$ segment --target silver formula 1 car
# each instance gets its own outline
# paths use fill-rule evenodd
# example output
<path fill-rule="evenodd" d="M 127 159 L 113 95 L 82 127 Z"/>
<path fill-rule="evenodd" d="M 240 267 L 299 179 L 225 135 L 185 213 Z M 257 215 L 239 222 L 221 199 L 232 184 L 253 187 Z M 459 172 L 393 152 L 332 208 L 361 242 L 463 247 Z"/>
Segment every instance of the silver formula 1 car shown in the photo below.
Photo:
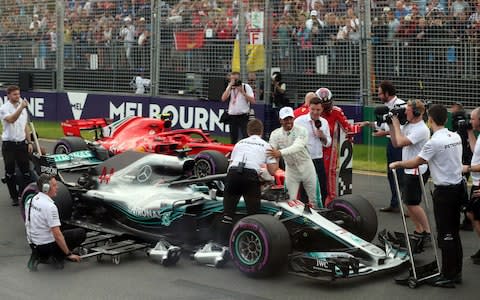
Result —
<path fill-rule="evenodd" d="M 192 177 L 194 159 L 146 153 L 126 152 L 96 165 L 89 172 L 78 177 L 75 183 L 69 183 L 60 175 L 59 191 L 55 200 L 63 222 L 125 236 L 142 242 L 159 243 L 148 253 L 161 255 L 163 260 L 168 260 L 170 247 L 192 250 L 196 259 L 207 262 L 210 251 L 220 253 L 222 259 L 229 251 L 232 260 L 241 272 L 254 276 L 264 276 L 272 274 L 288 265 L 290 271 L 298 275 L 321 279 L 347 278 L 395 268 L 407 262 L 409 258 L 405 251 L 393 247 L 387 240 L 382 247 L 371 244 L 377 232 L 377 216 L 371 204 L 360 196 L 349 195 L 336 199 L 325 209 L 316 212 L 297 200 L 289 200 L 284 189 L 271 186 L 265 188 L 262 197 L 260 214 L 247 216 L 244 202 L 240 201 L 234 227 L 230 237 L 228 247 L 217 247 L 208 241 L 215 240 L 223 208 L 222 197 L 224 174 L 197 178 Z M 42 170 L 56 172 L 55 159 L 43 159 Z M 28 201 L 37 191 L 35 184 L 31 184 L 23 193 L 23 201 Z M 221 265 L 223 260 L 216 257 L 213 264 Z"/>

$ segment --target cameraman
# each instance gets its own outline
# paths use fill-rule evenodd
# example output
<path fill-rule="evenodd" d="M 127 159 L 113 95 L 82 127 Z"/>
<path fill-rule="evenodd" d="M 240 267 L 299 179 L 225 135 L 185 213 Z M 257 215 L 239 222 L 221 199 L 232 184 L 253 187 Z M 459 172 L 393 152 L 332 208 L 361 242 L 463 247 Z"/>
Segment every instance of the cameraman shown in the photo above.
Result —
<path fill-rule="evenodd" d="M 230 76 L 230 81 L 222 95 L 221 99 L 224 103 L 228 98 L 229 100 L 228 112 L 230 121 L 230 131 L 231 143 L 234 144 L 239 140 L 239 130 L 241 133 L 243 138 L 247 137 L 247 125 L 249 118 L 250 104 L 255 104 L 255 100 L 253 90 L 249 84 L 243 83 L 239 78 L 241 73 L 237 72 L 232 72 Z"/>
<path fill-rule="evenodd" d="M 419 154 L 410 160 L 393 162 L 389 164 L 390 169 L 405 168 L 413 169 L 428 162 L 431 175 L 435 187 L 432 195 L 436 225 L 438 233 L 438 245 L 442 252 L 442 258 L 441 275 L 432 282 L 433 286 L 452 288 L 462 281 L 462 264 L 463 258 L 462 247 L 459 232 L 460 207 L 466 191 L 462 175 L 462 166 L 461 162 L 462 150 L 461 138 L 458 134 L 450 131 L 445 126 L 448 116 L 447 109 L 442 105 L 437 104 L 431 106 L 428 112 L 428 125 L 433 130 L 433 135 L 422 148 Z"/>
<path fill-rule="evenodd" d="M 285 106 L 288 106 L 289 102 L 289 100 L 286 96 L 286 85 L 282 80 L 282 76 L 280 72 L 274 72 L 272 75 L 272 90 L 271 95 L 272 99 L 271 103 L 273 103 L 277 109 L 279 109 Z"/>
<path fill-rule="evenodd" d="M 468 130 L 468 136 L 470 147 L 474 151 L 470 165 L 464 165 L 464 173 L 471 172 L 472 180 L 471 197 L 466 209 L 466 215 L 469 219 L 478 236 L 480 237 L 480 140 L 476 138 L 474 131 L 480 132 L 480 108 L 477 108 L 472 111 L 470 122 L 473 128 Z M 470 257 L 473 259 L 474 264 L 480 264 L 480 249 L 475 254 Z"/>
<path fill-rule="evenodd" d="M 412 159 L 418 155 L 430 136 L 430 131 L 423 121 L 423 116 L 425 112 L 425 106 L 423 102 L 419 100 L 407 101 L 405 112 L 408 123 L 401 128 L 398 116 L 392 116 L 392 123 L 390 127 L 391 142 L 394 147 L 402 149 L 402 159 L 407 160 Z M 408 210 L 409 215 L 415 226 L 414 234 L 420 238 L 426 240 L 430 241 L 430 229 L 427 217 L 423 208 L 419 205 L 422 199 L 422 194 L 421 187 L 418 176 L 420 171 L 424 183 L 428 178 L 428 166 L 424 164 L 414 169 L 404 169 L 404 177 L 401 187 L 403 198 Z"/>
<path fill-rule="evenodd" d="M 463 107 L 462 103 L 456 102 L 451 106 L 452 120 L 452 130 L 460 135 L 462 142 L 463 149 L 462 156 L 462 161 L 463 165 L 470 165 L 472 158 L 473 153 L 472 152 L 474 148 L 471 149 L 469 143 L 469 138 L 467 130 L 471 129 L 471 125 L 469 121 L 469 117 Z M 473 231 L 472 224 L 466 214 L 460 228 L 460 229 L 469 231 Z M 468 180 L 470 173 L 467 173 L 463 175 L 465 175 Z"/>
<path fill-rule="evenodd" d="M 390 139 L 390 130 L 387 124 L 384 123 L 377 127 L 373 135 L 377 137 L 388 137 L 388 142 L 386 151 L 387 159 L 387 165 L 388 179 L 392 197 L 391 195 L 390 205 L 379 210 L 382 212 L 399 212 L 399 203 L 394 181 L 392 170 L 388 168 L 388 165 L 393 162 L 402 160 L 402 152 L 401 148 L 395 148 Z M 396 97 L 396 89 L 391 81 L 382 81 L 378 89 L 378 98 L 391 110 L 396 107 L 402 106 L 406 102 Z M 402 182 L 403 174 L 401 169 L 396 170 L 399 183 Z"/>

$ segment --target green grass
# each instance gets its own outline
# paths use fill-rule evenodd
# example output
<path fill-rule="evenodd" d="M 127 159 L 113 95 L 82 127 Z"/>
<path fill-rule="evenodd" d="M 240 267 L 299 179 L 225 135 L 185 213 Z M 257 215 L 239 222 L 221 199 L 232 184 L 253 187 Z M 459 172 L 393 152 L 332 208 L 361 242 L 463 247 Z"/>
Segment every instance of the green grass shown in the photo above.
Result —
<path fill-rule="evenodd" d="M 375 146 L 359 144 L 355 144 L 353 147 L 353 169 L 356 170 L 379 172 L 386 172 L 386 163 L 385 146 Z M 64 135 L 59 122 L 45 121 L 35 121 L 34 125 L 38 133 L 39 137 L 49 139 L 59 139 Z M 211 136 L 222 143 L 229 143 L 229 137 L 221 136 Z M 88 132 L 82 133 L 84 137 L 92 139 L 94 135 L 89 136 Z"/>

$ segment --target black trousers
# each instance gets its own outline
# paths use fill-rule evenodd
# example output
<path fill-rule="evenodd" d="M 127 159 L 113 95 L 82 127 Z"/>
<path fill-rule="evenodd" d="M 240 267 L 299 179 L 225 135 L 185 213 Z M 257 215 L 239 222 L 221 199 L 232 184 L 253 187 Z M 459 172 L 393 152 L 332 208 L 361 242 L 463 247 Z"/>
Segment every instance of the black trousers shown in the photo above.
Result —
<path fill-rule="evenodd" d="M 60 248 L 56 242 L 51 243 L 42 245 L 35 245 L 31 244 L 32 251 L 36 251 L 38 257 L 46 259 L 50 257 L 54 257 L 59 260 L 63 260 L 65 258 L 65 254 Z M 62 231 L 65 241 L 69 249 L 71 250 L 79 246 L 84 242 L 86 237 L 86 233 L 84 229 L 78 228 L 73 228 L 75 229 L 70 229 Z"/>
<path fill-rule="evenodd" d="M 23 191 L 24 189 L 31 181 L 29 165 L 29 158 L 28 147 L 25 142 L 18 142 L 2 141 L 2 155 L 4 160 L 5 174 L 5 180 L 12 200 L 16 201 Z M 15 171 L 17 165 L 21 173 L 16 176 Z"/>
<path fill-rule="evenodd" d="M 239 139 L 239 130 L 240 132 L 242 137 L 240 138 L 246 138 L 247 136 L 247 126 L 249 119 L 248 114 L 244 114 L 240 115 L 230 115 L 230 132 L 231 144 L 236 144 L 236 143 Z"/>
<path fill-rule="evenodd" d="M 240 197 L 243 196 L 246 204 L 247 212 L 249 215 L 258 213 L 260 206 L 261 190 L 260 183 L 257 172 L 251 169 L 244 169 L 243 172 L 239 172 L 237 168 L 230 168 L 225 181 L 225 187 L 223 203 L 224 207 L 224 215 L 228 216 L 232 218 L 234 216 Z"/>
<path fill-rule="evenodd" d="M 260 209 L 261 188 L 257 172 L 255 170 L 245 169 L 241 172 L 236 168 L 230 168 L 225 181 L 225 187 L 223 203 L 224 211 L 222 219 L 219 225 L 215 239 L 222 245 L 228 245 L 231 232 L 233 228 L 234 218 L 235 213 L 240 197 L 243 196 L 246 204 L 247 212 L 250 215 L 258 213 Z"/>
<path fill-rule="evenodd" d="M 460 210 L 465 191 L 465 188 L 463 184 L 448 186 L 435 186 L 433 194 L 434 213 L 438 234 L 438 245 L 442 252 L 442 263 L 441 272 L 446 278 L 453 279 L 456 275 L 461 273 L 462 269 L 463 250 L 459 234 Z"/>
<path fill-rule="evenodd" d="M 399 207 L 399 198 L 397 194 L 393 174 L 393 172 L 388 166 L 391 162 L 400 161 L 402 160 L 402 148 L 397 148 L 393 147 L 390 139 L 388 139 L 387 150 L 386 149 L 387 161 L 387 172 L 388 178 L 391 194 L 390 206 L 395 208 Z M 402 185 L 403 176 L 404 172 L 403 169 L 396 169 L 396 172 L 400 187 Z"/>

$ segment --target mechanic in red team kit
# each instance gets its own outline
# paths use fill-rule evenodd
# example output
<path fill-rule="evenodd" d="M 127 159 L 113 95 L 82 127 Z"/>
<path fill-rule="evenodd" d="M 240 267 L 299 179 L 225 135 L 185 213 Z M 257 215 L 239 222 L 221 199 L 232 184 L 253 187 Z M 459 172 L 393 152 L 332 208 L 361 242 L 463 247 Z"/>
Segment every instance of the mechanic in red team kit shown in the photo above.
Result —
<path fill-rule="evenodd" d="M 321 88 L 316 91 L 317 97 L 320 98 L 323 108 L 323 112 L 321 117 L 327 120 L 332 138 L 332 142 L 330 147 L 324 147 L 323 152 L 323 157 L 325 169 L 327 176 L 328 196 L 326 200 L 324 200 L 325 205 L 328 205 L 336 196 L 336 180 L 337 158 L 337 149 L 338 123 L 344 131 L 349 135 L 360 133 L 362 127 L 368 124 L 370 122 L 361 122 L 354 124 L 349 123 L 341 108 L 333 105 L 333 101 L 332 100 L 333 96 L 331 92 L 328 88 Z"/>
<path fill-rule="evenodd" d="M 308 92 L 305 96 L 304 104 L 303 104 L 294 110 L 294 117 L 297 118 L 300 116 L 304 115 L 309 113 L 310 107 L 310 100 L 313 98 L 317 97 L 315 93 L 313 92 Z"/>

